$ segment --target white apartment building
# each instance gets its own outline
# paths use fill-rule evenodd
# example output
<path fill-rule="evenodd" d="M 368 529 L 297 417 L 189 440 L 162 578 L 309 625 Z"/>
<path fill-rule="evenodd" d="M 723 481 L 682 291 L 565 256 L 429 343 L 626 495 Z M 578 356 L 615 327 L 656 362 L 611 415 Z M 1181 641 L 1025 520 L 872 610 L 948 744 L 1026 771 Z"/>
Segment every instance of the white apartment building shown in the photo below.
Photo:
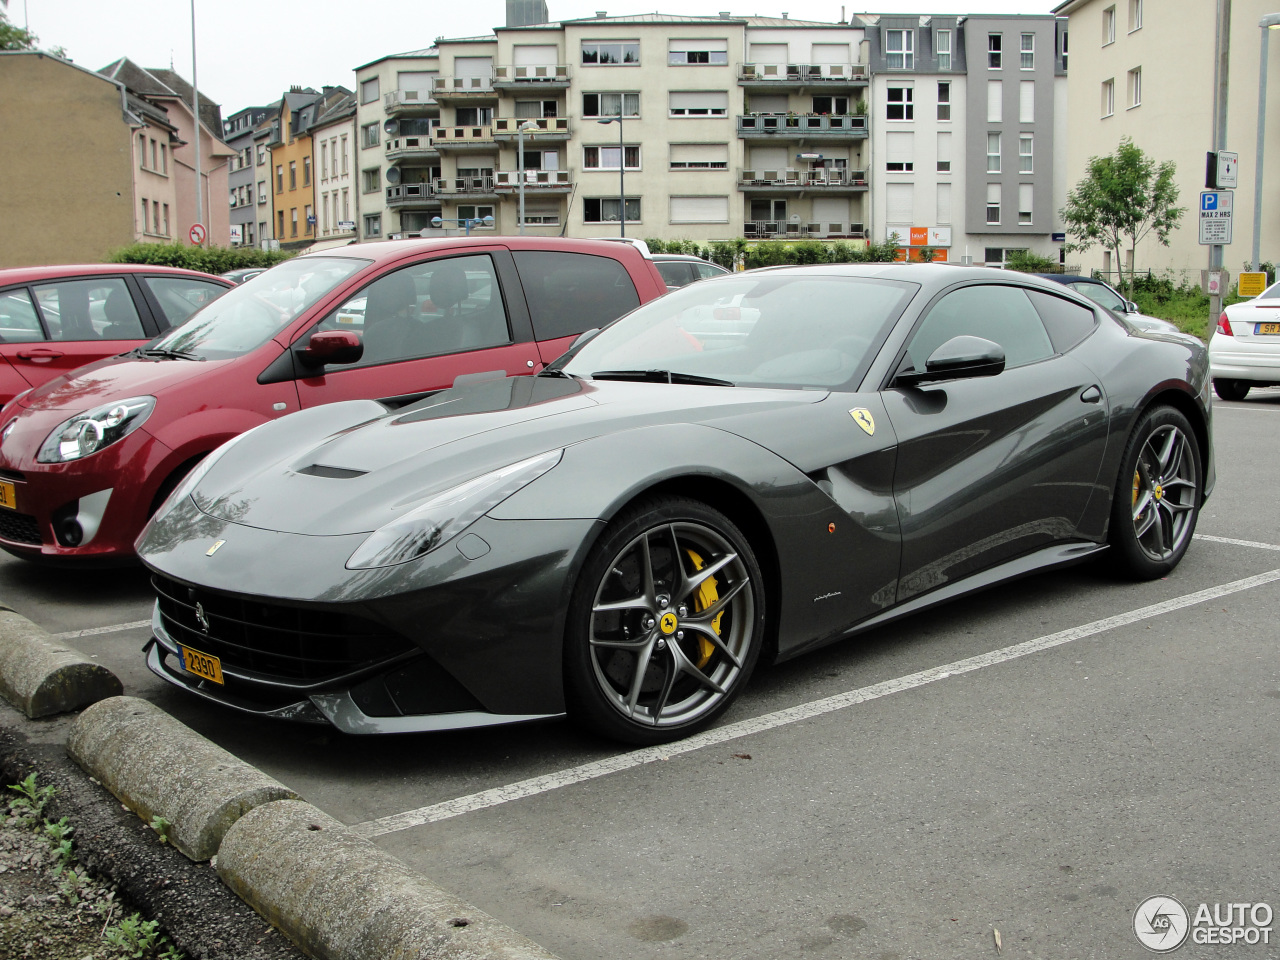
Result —
<path fill-rule="evenodd" d="M 356 137 L 356 96 L 346 96 L 318 116 L 310 131 L 313 142 L 312 154 L 315 167 L 316 226 L 314 250 L 346 244 L 356 239 L 359 195 L 354 160 Z"/>

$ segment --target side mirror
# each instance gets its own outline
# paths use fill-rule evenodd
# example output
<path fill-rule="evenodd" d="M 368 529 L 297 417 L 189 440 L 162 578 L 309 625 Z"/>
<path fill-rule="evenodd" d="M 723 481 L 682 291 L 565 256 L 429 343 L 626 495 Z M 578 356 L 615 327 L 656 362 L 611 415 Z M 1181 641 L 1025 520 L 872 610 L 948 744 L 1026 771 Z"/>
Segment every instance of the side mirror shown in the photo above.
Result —
<path fill-rule="evenodd" d="M 1125 300 L 1125 309 L 1126 313 L 1138 313 L 1141 311 L 1135 302 Z"/>
<path fill-rule="evenodd" d="M 909 386 L 924 383 L 980 377 L 996 376 L 1004 371 L 1006 359 L 1004 349 L 998 344 L 982 338 L 970 336 L 959 336 L 945 342 L 932 353 L 926 362 L 924 372 L 909 371 L 898 375 L 894 381 L 894 385 Z"/>
<path fill-rule="evenodd" d="M 363 344 L 358 334 L 353 331 L 334 330 L 313 333 L 305 348 L 299 351 L 298 355 L 302 363 L 311 367 L 317 367 L 329 364 L 348 364 L 357 362 L 362 358 L 364 350 Z"/>

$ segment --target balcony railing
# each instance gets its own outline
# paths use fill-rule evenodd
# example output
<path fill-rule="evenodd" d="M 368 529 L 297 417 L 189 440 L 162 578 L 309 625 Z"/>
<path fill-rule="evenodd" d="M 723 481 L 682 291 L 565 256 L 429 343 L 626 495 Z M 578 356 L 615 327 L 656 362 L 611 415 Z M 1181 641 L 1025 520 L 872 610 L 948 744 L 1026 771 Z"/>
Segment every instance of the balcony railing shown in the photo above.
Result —
<path fill-rule="evenodd" d="M 739 63 L 739 81 L 745 83 L 757 82 L 799 84 L 803 83 L 848 84 L 852 83 L 866 84 L 868 76 L 867 64 L 757 63 Z"/>
<path fill-rule="evenodd" d="M 435 98 L 461 96 L 494 96 L 493 78 L 486 76 L 480 77 L 472 76 L 437 76 L 432 78 L 432 90 Z"/>
<path fill-rule="evenodd" d="M 523 174 L 526 191 L 540 192 L 544 193 L 565 191 L 571 189 L 573 182 L 572 172 L 568 170 L 524 170 Z M 517 191 L 520 181 L 520 171 L 497 171 L 494 175 L 494 185 L 499 192 Z"/>
<path fill-rule="evenodd" d="M 406 158 L 439 156 L 431 137 L 424 135 L 391 138 L 387 140 L 385 150 L 387 161 L 393 161 Z"/>
<path fill-rule="evenodd" d="M 414 182 L 386 186 L 386 202 L 389 207 L 397 207 L 411 205 L 422 205 L 426 204 L 439 205 L 439 198 L 435 196 L 435 192 L 431 183 L 425 182 Z"/>
<path fill-rule="evenodd" d="M 571 132 L 569 118 L 560 117 L 550 118 L 498 118 L 493 121 L 493 135 L 495 139 L 509 140 L 517 137 L 518 128 L 527 123 L 534 123 L 537 128 L 523 134 L 526 140 L 550 139 L 567 140 Z"/>
<path fill-rule="evenodd" d="M 744 169 L 740 171 L 738 180 L 740 188 L 746 187 L 813 188 L 867 187 L 867 172 L 863 170 L 836 168 L 811 170 L 781 169 Z"/>
<path fill-rule="evenodd" d="M 432 141 L 437 148 L 441 147 L 491 144 L 494 142 L 492 126 L 487 125 L 479 126 L 469 126 L 438 127 L 432 130 Z"/>
<path fill-rule="evenodd" d="M 491 174 L 482 176 L 437 178 L 433 182 L 433 192 L 437 195 L 472 194 L 495 194 L 494 183 L 494 178 Z"/>
<path fill-rule="evenodd" d="M 407 90 L 395 90 L 384 94 L 384 109 L 390 115 L 394 115 L 399 112 L 410 111 L 416 108 L 423 108 L 436 107 L 436 102 L 427 91 Z"/>
<path fill-rule="evenodd" d="M 555 65 L 510 65 L 494 67 L 493 86 L 544 86 L 552 84 L 567 85 L 570 81 L 568 65 L 559 64 Z"/>
<path fill-rule="evenodd" d="M 849 138 L 866 138 L 868 130 L 867 116 L 863 114 L 839 114 L 835 115 L 815 114 L 753 113 L 738 116 L 737 122 L 739 137 L 766 136 L 779 136 L 792 138 L 807 137 L 818 137 L 834 139 Z"/>
<path fill-rule="evenodd" d="M 743 235 L 745 239 L 766 238 L 850 238 L 861 239 L 866 237 L 865 224 L 855 222 L 823 222 L 755 220 L 744 223 Z"/>

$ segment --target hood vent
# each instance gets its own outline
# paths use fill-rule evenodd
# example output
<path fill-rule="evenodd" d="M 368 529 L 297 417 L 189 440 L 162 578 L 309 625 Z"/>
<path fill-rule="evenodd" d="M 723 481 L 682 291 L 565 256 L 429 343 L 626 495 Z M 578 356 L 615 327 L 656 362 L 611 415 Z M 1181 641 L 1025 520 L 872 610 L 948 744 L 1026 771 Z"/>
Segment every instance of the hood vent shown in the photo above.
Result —
<path fill-rule="evenodd" d="M 296 471 L 300 474 L 330 479 L 352 479 L 365 475 L 368 471 L 357 470 L 319 464 L 313 464 Z"/>

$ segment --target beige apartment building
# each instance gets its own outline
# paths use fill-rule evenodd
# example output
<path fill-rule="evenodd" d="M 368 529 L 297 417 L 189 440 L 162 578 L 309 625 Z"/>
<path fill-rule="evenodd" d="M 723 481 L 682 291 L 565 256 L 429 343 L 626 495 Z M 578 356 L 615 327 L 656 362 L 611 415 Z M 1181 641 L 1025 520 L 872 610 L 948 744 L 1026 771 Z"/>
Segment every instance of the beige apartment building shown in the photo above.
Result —
<path fill-rule="evenodd" d="M 1196 284 L 1208 262 L 1208 247 L 1198 244 L 1198 199 L 1205 186 L 1205 154 L 1213 148 L 1214 48 L 1216 5 L 1212 0 L 1068 0 L 1054 10 L 1069 21 L 1068 119 L 1065 152 L 1069 187 L 1082 179 L 1089 157 L 1110 153 L 1126 135 L 1156 161 L 1174 160 L 1181 205 L 1188 207 L 1180 228 L 1172 233 L 1168 249 L 1150 237 L 1136 250 L 1139 269 L 1172 270 Z M 1258 20 L 1280 9 L 1276 0 L 1235 0 L 1231 5 L 1227 149 L 1239 153 L 1239 184 L 1234 193 L 1233 241 L 1224 252 L 1224 265 L 1234 277 L 1251 255 L 1260 55 L 1263 36 Z M 1280 119 L 1266 126 L 1261 260 L 1280 261 L 1280 213 L 1273 198 L 1280 196 Z M 1088 269 L 1115 270 L 1111 253 L 1096 248 L 1070 257 Z M 1280 104 L 1280 50 L 1270 53 L 1268 85 L 1271 104 Z"/>

